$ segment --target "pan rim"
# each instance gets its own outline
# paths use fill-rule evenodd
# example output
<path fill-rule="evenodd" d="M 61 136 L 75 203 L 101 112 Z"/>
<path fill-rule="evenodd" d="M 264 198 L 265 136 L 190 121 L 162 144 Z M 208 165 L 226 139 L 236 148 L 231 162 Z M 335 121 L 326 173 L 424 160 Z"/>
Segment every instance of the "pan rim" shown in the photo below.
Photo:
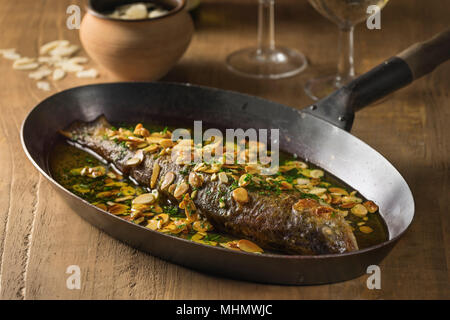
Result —
<path fill-rule="evenodd" d="M 55 186 L 60 190 L 71 196 L 101 213 L 150 232 L 160 235 L 183 241 L 191 245 L 195 245 L 213 250 L 217 249 L 230 254 L 249 255 L 256 258 L 265 259 L 313 260 L 344 257 L 363 254 L 391 245 L 400 239 L 409 229 L 414 219 L 415 213 L 415 204 L 413 195 L 407 182 L 397 169 L 380 153 L 365 142 L 352 134 L 324 120 L 302 111 L 304 109 L 298 109 L 259 97 L 234 91 L 187 83 L 167 82 L 163 81 L 151 82 L 142 81 L 130 82 L 122 82 L 98 83 L 73 87 L 61 91 L 47 97 L 32 108 L 28 113 L 22 122 L 20 130 L 20 138 L 22 147 L 27 157 L 38 171 Z M 143 226 L 132 223 L 97 207 L 93 205 L 69 191 L 61 185 L 37 163 L 30 153 L 26 144 L 24 136 L 24 130 L 33 113 L 45 102 L 55 97 L 74 90 L 80 90 L 87 87 L 93 87 L 113 85 L 125 85 L 130 85 L 137 84 L 170 85 L 182 87 L 191 87 L 209 90 L 219 92 L 228 92 L 250 98 L 277 104 L 278 106 L 296 111 L 304 115 L 313 117 L 318 120 L 335 128 L 342 131 L 374 151 L 386 161 L 399 175 L 405 183 L 408 193 L 411 197 L 412 201 L 412 216 L 405 229 L 394 237 L 376 245 L 350 252 L 329 254 L 313 255 L 292 255 L 280 253 L 281 254 L 268 253 L 258 254 L 234 251 L 219 247 L 214 247 L 198 243 L 185 239 L 151 230 Z"/>

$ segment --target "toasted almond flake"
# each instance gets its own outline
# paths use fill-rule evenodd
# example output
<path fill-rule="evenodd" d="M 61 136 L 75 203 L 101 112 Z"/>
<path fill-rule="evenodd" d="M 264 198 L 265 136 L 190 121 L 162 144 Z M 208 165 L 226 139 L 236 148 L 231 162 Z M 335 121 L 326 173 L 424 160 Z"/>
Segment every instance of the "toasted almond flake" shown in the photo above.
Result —
<path fill-rule="evenodd" d="M 131 196 L 136 194 L 136 190 L 132 187 L 127 185 L 128 186 L 122 186 L 120 190 L 120 194 L 121 193 L 125 196 Z"/>
<path fill-rule="evenodd" d="M 142 149 L 140 149 L 135 153 L 134 157 L 133 157 L 126 161 L 126 165 L 129 166 L 134 166 L 138 165 L 143 161 L 144 157 L 144 155 Z"/>
<path fill-rule="evenodd" d="M 189 190 L 189 185 L 185 182 L 183 181 L 181 184 L 177 185 L 175 190 L 174 191 L 174 197 L 179 200 L 180 199 L 182 198 L 185 193 Z"/>
<path fill-rule="evenodd" d="M 344 209 L 349 209 L 353 208 L 356 204 L 357 203 L 351 202 L 343 204 L 340 205 L 340 207 Z"/>
<path fill-rule="evenodd" d="M 107 206 L 105 204 L 101 203 L 97 203 L 96 205 L 95 203 L 95 206 L 105 211 L 107 211 Z"/>
<path fill-rule="evenodd" d="M 192 225 L 192 227 L 195 231 L 200 232 L 205 232 L 209 230 L 210 228 L 210 224 L 208 222 L 204 221 L 195 221 Z"/>
<path fill-rule="evenodd" d="M 248 185 L 249 183 L 250 185 L 251 179 L 251 175 L 249 174 L 244 174 L 240 176 L 239 181 L 238 183 L 240 187 L 244 187 Z"/>
<path fill-rule="evenodd" d="M 354 196 L 343 196 L 341 199 L 341 200 L 343 204 L 352 203 L 361 203 L 362 201 L 362 199 Z"/>
<path fill-rule="evenodd" d="M 248 240 L 244 239 L 240 240 L 239 240 L 237 244 L 239 248 L 243 251 L 253 253 L 261 253 L 264 251 L 259 246 L 252 242 Z"/>
<path fill-rule="evenodd" d="M 241 204 L 244 204 L 248 202 L 249 200 L 249 198 L 247 190 L 241 187 L 240 187 L 233 190 L 232 195 L 233 199 L 237 202 Z"/>
<path fill-rule="evenodd" d="M 169 215 L 165 213 L 163 213 L 158 215 L 153 219 L 160 221 L 162 221 L 163 224 L 166 224 L 169 220 Z"/>
<path fill-rule="evenodd" d="M 306 185 L 310 183 L 310 180 L 306 178 L 298 178 L 295 180 L 295 184 L 300 185 Z"/>
<path fill-rule="evenodd" d="M 309 190 L 308 193 L 316 195 L 320 195 L 324 194 L 327 190 L 326 188 L 313 188 Z"/>
<path fill-rule="evenodd" d="M 153 153 L 157 151 L 158 151 L 159 147 L 157 144 L 152 144 L 147 147 L 143 149 L 143 151 L 149 153 Z"/>
<path fill-rule="evenodd" d="M 374 231 L 373 230 L 371 227 L 367 226 L 361 226 L 360 225 L 359 230 L 362 232 L 366 234 L 368 234 Z"/>
<path fill-rule="evenodd" d="M 228 183 L 228 178 L 225 172 L 219 172 L 218 177 L 221 183 L 226 184 Z"/>
<path fill-rule="evenodd" d="M 231 242 L 221 243 L 220 244 L 221 246 L 228 249 L 239 251 L 241 251 L 238 246 L 237 243 L 237 241 L 229 241 Z"/>
<path fill-rule="evenodd" d="M 378 210 L 378 206 L 372 201 L 367 201 L 363 203 L 364 207 L 369 211 L 367 212 L 374 213 Z"/>
<path fill-rule="evenodd" d="M 36 83 L 37 87 L 38 88 L 44 91 L 50 91 L 51 87 L 50 89 L 50 83 L 49 83 L 45 81 L 39 81 Z"/>
<path fill-rule="evenodd" d="M 150 182 L 150 187 L 153 189 L 156 185 L 157 181 L 160 171 L 160 166 L 156 161 L 153 166 Z"/>
<path fill-rule="evenodd" d="M 176 184 L 172 184 L 168 187 L 167 191 L 171 194 L 173 195 L 174 192 L 176 188 Z"/>
<path fill-rule="evenodd" d="M 343 195 L 347 196 L 349 195 L 347 191 L 341 188 L 333 187 L 332 188 L 328 188 L 328 191 L 333 194 L 336 195 Z"/>
<path fill-rule="evenodd" d="M 246 167 L 244 168 L 247 173 L 252 174 L 259 174 L 260 172 L 259 167 L 256 165 L 246 165 L 248 166 L 244 166 Z M 239 166 L 236 167 L 239 168 Z"/>
<path fill-rule="evenodd" d="M 280 185 L 280 189 L 283 190 L 289 190 L 293 189 L 292 183 L 291 185 L 289 182 L 285 181 L 281 181 Z"/>
<path fill-rule="evenodd" d="M 54 70 L 52 76 L 53 80 L 57 81 L 63 79 L 65 77 L 66 73 L 63 69 L 58 68 Z"/>
<path fill-rule="evenodd" d="M 150 193 L 144 193 L 135 198 L 132 202 L 134 204 L 153 204 L 156 200 L 156 198 L 154 194 Z"/>
<path fill-rule="evenodd" d="M 194 188 L 199 188 L 202 186 L 203 182 L 203 177 L 199 174 L 193 171 L 191 171 L 189 175 L 189 176 L 188 180 L 190 185 Z"/>
<path fill-rule="evenodd" d="M 151 219 L 153 220 L 149 220 L 147 225 L 146 227 L 152 230 L 157 230 L 158 228 L 159 221 L 157 220 Z"/>
<path fill-rule="evenodd" d="M 174 143 L 171 139 L 163 139 L 160 141 L 160 145 L 164 148 L 168 148 L 173 147 Z"/>
<path fill-rule="evenodd" d="M 80 71 L 76 73 L 76 76 L 79 78 L 97 78 L 98 76 L 98 71 L 95 69 L 91 68 L 91 69 Z"/>
<path fill-rule="evenodd" d="M 310 176 L 313 178 L 320 178 L 324 176 L 324 172 L 323 171 L 318 169 L 315 169 L 310 171 Z"/>
<path fill-rule="evenodd" d="M 217 174 L 215 173 L 214 172 L 211 176 L 211 181 L 216 181 L 218 178 Z"/>
<path fill-rule="evenodd" d="M 197 232 L 197 233 L 192 236 L 191 239 L 193 241 L 201 240 L 204 236 L 202 233 Z"/>
<path fill-rule="evenodd" d="M 123 214 L 128 212 L 129 207 L 123 204 L 114 204 L 108 208 L 108 212 L 109 212 L 115 215 L 118 215 Z"/>
<path fill-rule="evenodd" d="M 351 210 L 352 214 L 353 214 L 359 217 L 363 217 L 367 215 L 368 211 L 362 204 L 356 204 Z"/>
<path fill-rule="evenodd" d="M 163 190 L 170 186 L 174 180 L 175 178 L 175 174 L 172 172 L 167 172 L 165 175 L 163 180 L 161 184 L 161 190 Z"/>
<path fill-rule="evenodd" d="M 125 197 L 121 197 L 114 200 L 116 202 L 122 202 L 128 200 L 130 200 L 134 198 L 133 196 L 123 196 Z"/>

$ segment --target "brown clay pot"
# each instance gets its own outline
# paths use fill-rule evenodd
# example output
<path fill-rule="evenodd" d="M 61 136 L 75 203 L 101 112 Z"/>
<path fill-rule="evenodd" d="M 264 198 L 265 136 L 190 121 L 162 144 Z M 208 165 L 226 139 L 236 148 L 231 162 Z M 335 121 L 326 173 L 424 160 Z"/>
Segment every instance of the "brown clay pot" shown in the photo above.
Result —
<path fill-rule="evenodd" d="M 170 10 L 168 14 L 157 18 L 136 20 L 122 20 L 109 17 L 103 13 L 111 11 L 118 5 L 138 1 L 102 0 L 89 0 L 88 5 L 88 11 L 82 21 L 80 29 L 80 40 L 88 55 L 97 63 L 109 71 L 117 78 L 121 80 L 157 80 L 164 76 L 177 62 L 182 56 L 188 47 L 194 30 L 192 19 L 185 9 L 186 0 L 165 0 L 155 1 L 163 5 Z"/>

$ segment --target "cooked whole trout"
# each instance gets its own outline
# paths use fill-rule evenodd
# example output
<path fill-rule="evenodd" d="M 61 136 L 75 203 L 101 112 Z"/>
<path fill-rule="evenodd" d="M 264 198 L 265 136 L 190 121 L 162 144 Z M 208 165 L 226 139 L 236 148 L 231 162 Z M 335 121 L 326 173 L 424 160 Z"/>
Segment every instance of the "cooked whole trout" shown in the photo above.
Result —
<path fill-rule="evenodd" d="M 180 164 L 173 161 L 169 152 L 165 154 L 160 150 L 169 150 L 172 145 L 170 139 L 165 139 L 148 137 L 148 131 L 141 126 L 136 128 L 133 136 L 124 141 L 114 135 L 117 129 L 111 126 L 103 116 L 94 121 L 87 123 L 76 122 L 61 133 L 74 142 L 93 151 L 112 164 L 124 174 L 132 178 L 142 185 L 150 187 L 179 202 L 183 201 L 181 195 L 197 190 L 194 202 L 197 213 L 204 217 L 218 230 L 237 237 L 242 237 L 253 240 L 263 248 L 293 254 L 309 255 L 350 252 L 359 249 L 351 227 L 341 214 L 334 209 L 314 199 L 306 198 L 296 189 L 280 192 L 265 193 L 251 188 L 239 187 L 235 184 L 234 189 L 230 186 L 233 180 L 231 176 L 228 182 L 218 179 L 216 174 L 206 170 L 197 170 L 199 166 Z M 158 144 L 166 144 L 163 148 Z"/>

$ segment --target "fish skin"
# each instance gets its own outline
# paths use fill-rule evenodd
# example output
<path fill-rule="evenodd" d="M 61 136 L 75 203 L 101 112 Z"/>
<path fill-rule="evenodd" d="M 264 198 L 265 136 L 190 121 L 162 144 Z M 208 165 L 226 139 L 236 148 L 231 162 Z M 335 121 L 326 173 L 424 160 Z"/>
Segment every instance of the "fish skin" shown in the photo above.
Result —
<path fill-rule="evenodd" d="M 263 248 L 291 254 L 310 255 L 341 253 L 358 250 L 356 239 L 348 222 L 341 215 L 322 214 L 319 204 L 314 200 L 301 198 L 299 192 L 264 195 L 248 190 L 250 201 L 242 205 L 233 200 L 232 197 L 226 197 L 224 209 L 219 207 L 220 192 L 227 191 L 229 187 L 217 181 L 211 181 L 211 174 L 200 173 L 204 179 L 204 184 L 198 191 L 194 202 L 198 212 L 205 217 L 216 229 L 238 237 L 246 238 L 254 241 Z M 171 161 L 170 155 L 163 155 L 154 160 L 154 155 L 145 155 L 144 160 L 138 165 L 132 168 L 126 165 L 126 161 L 134 157 L 135 151 L 131 150 L 103 137 L 104 129 L 112 127 L 105 118 L 102 116 L 91 122 L 76 122 L 60 133 L 78 144 L 95 152 L 109 162 L 113 163 L 123 174 L 128 175 L 142 185 L 148 186 L 155 161 L 159 164 L 160 170 L 157 188 L 167 172 L 174 172 L 176 177 L 174 183 L 187 182 L 189 174 L 179 174 L 186 167 Z M 167 191 L 160 191 L 170 196 Z"/>

